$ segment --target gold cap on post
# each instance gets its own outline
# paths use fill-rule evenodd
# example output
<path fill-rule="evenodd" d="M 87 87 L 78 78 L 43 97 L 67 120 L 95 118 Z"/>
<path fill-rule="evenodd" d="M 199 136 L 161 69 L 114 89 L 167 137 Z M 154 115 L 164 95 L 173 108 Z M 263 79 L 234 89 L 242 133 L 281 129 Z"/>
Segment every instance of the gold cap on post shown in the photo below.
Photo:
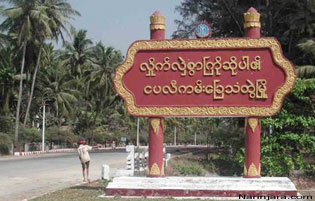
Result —
<path fill-rule="evenodd" d="M 251 7 L 246 13 L 244 13 L 244 26 L 245 30 L 247 28 L 260 28 L 261 26 L 260 19 L 260 15 L 255 8 Z"/>
<path fill-rule="evenodd" d="M 150 30 L 165 30 L 165 18 L 159 11 L 155 11 L 150 17 L 150 22 L 151 22 L 150 26 Z"/>

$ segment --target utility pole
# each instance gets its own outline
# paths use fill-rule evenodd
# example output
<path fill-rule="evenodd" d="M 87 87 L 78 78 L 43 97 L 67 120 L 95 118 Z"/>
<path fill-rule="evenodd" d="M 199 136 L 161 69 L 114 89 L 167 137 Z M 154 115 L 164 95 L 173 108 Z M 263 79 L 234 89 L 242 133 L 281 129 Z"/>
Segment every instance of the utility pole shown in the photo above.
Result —
<path fill-rule="evenodd" d="M 174 144 L 176 147 L 176 127 L 175 125 L 174 134 Z"/>
<path fill-rule="evenodd" d="M 140 122 L 139 121 L 139 116 L 137 119 L 137 141 L 136 145 L 139 146 L 139 128 L 140 130 L 139 126 Z"/>
<path fill-rule="evenodd" d="M 44 101 L 43 110 L 43 116 L 42 131 L 42 151 L 45 151 L 45 117 L 46 119 L 45 115 L 45 111 L 46 113 L 45 108 L 45 103 Z"/>
<path fill-rule="evenodd" d="M 196 136 L 196 132 L 194 133 L 195 135 L 195 146 L 197 144 L 196 141 L 197 140 Z"/>

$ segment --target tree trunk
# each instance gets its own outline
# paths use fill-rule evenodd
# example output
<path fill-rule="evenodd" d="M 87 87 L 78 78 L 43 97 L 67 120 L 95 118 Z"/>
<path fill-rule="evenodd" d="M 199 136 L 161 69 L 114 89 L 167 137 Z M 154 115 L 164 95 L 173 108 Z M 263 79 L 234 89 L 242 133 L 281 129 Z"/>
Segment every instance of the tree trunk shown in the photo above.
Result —
<path fill-rule="evenodd" d="M 3 114 L 6 115 L 10 112 L 9 105 L 10 101 L 11 89 L 12 88 L 8 87 L 6 93 L 4 95 L 4 102 L 2 110 Z"/>
<path fill-rule="evenodd" d="M 20 108 L 22 98 L 23 82 L 23 75 L 25 63 L 25 59 L 26 51 L 27 42 L 26 41 L 24 42 L 23 53 L 21 67 L 20 76 L 19 93 L 18 98 L 18 102 L 16 112 L 15 130 L 15 146 L 18 151 L 20 151 L 20 148 L 18 140 L 19 130 L 19 126 Z"/>
<path fill-rule="evenodd" d="M 91 138 L 91 143 L 94 143 L 94 132 L 97 116 L 98 118 L 98 114 L 96 113 L 94 117 L 92 126 L 92 130 L 91 133 L 92 131 Z"/>
<path fill-rule="evenodd" d="M 39 51 L 37 60 L 35 69 L 32 81 L 31 90 L 31 92 L 29 98 L 26 112 L 24 120 L 24 125 L 25 127 L 28 119 L 28 118 L 31 105 L 33 96 L 34 89 L 36 80 L 37 74 L 40 64 L 41 53 L 42 53 L 43 42 L 41 42 Z"/>

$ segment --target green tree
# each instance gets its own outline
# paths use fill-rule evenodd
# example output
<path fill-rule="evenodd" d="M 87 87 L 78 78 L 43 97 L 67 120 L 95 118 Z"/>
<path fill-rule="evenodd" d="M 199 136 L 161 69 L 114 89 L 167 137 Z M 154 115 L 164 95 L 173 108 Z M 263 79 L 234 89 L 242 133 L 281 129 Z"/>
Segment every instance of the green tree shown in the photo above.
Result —
<path fill-rule="evenodd" d="M 277 133 L 287 132 L 314 135 L 315 133 L 315 101 L 313 97 L 315 93 L 315 78 L 311 79 L 297 79 L 294 89 L 285 99 L 282 109 L 276 116 L 264 119 L 264 124 L 272 127 L 273 131 Z"/>
<path fill-rule="evenodd" d="M 70 23 L 66 20 L 68 20 L 74 16 L 80 14 L 70 6 L 71 5 L 64 0 L 39 0 L 41 1 L 36 1 L 36 5 L 34 9 L 32 17 L 33 17 L 32 22 L 33 28 L 32 26 L 32 31 L 34 35 L 33 42 L 39 43 L 39 47 L 37 59 L 32 81 L 31 90 L 28 102 L 25 116 L 24 121 L 24 125 L 26 125 L 28 118 L 33 96 L 34 88 L 41 57 L 42 51 L 43 46 L 46 39 L 54 40 L 58 40 L 60 35 L 63 40 L 63 31 L 67 33 L 68 31 L 66 26 Z"/>
<path fill-rule="evenodd" d="M 301 1 L 289 0 L 284 1 L 280 0 L 271 1 L 267 0 L 262 1 L 256 0 L 237 1 L 233 0 L 215 0 L 211 1 L 205 0 L 184 0 L 176 9 L 183 18 L 175 21 L 179 28 L 173 33 L 173 37 L 178 38 L 187 38 L 193 35 L 194 28 L 197 23 L 204 20 L 211 24 L 213 32 L 213 37 L 244 37 L 243 22 L 243 15 L 251 6 L 256 8 L 261 13 L 262 33 L 263 36 L 272 36 L 277 38 L 282 44 L 285 55 L 291 60 L 302 65 L 304 61 L 300 56 L 300 50 L 295 48 L 302 38 L 309 38 L 313 36 L 315 32 L 315 0 L 305 0 Z"/>
<path fill-rule="evenodd" d="M 66 68 L 62 64 L 62 60 L 58 59 L 59 55 L 56 53 L 52 53 L 52 46 L 45 48 L 45 57 L 43 65 L 44 68 L 40 71 L 40 75 L 38 88 L 39 94 L 39 101 L 44 101 L 48 103 L 51 107 L 55 115 L 58 119 L 58 126 L 61 126 L 62 122 L 62 118 L 69 118 L 73 116 L 74 109 L 80 95 L 79 91 L 75 89 L 76 81 L 68 78 L 67 74 L 68 72 Z"/>
<path fill-rule="evenodd" d="M 112 140 L 119 140 L 121 135 L 130 134 L 130 139 L 134 139 L 136 119 L 126 114 L 123 103 L 113 90 L 112 79 L 114 70 L 122 60 L 122 54 L 112 47 L 107 47 L 101 43 L 93 44 L 87 36 L 87 31 L 83 30 L 76 31 L 72 28 L 73 40 L 64 43 L 63 49 L 57 49 L 47 42 L 63 39 L 63 34 L 67 32 L 68 20 L 77 14 L 65 0 L 0 0 L 0 4 L 4 3 L 4 7 L 0 6 L 0 13 L 4 18 L 0 25 L 0 91 L 0 110 L 7 120 L 16 108 L 15 143 L 19 147 L 25 142 L 38 141 L 39 133 L 35 127 L 41 117 L 42 106 L 46 104 L 47 129 L 50 129 L 52 140 L 59 143 L 68 140 L 64 135 L 70 133 L 81 134 L 93 141 L 95 129 L 102 132 L 97 132 L 97 141 Z M 12 138 L 13 133 L 3 131 L 4 126 L 0 124 L 1 132 Z M 28 128 L 19 122 L 24 119 L 23 123 L 32 128 Z M 148 129 L 144 129 L 146 134 Z"/>
<path fill-rule="evenodd" d="M 87 90 L 92 93 L 96 93 L 104 98 L 106 96 L 112 92 L 112 76 L 115 69 L 122 61 L 122 56 L 120 52 L 116 50 L 112 47 L 105 47 L 100 41 L 96 46 L 92 48 L 91 55 L 89 59 L 92 65 L 92 69 L 87 71 L 88 76 L 86 81 L 88 84 Z"/>
<path fill-rule="evenodd" d="M 106 47 L 99 41 L 91 50 L 89 60 L 91 63 L 91 68 L 85 71 L 86 78 L 84 83 L 86 83 L 85 91 L 86 97 L 86 101 L 90 102 L 92 106 L 91 110 L 93 114 L 92 133 L 92 140 L 93 142 L 95 123 L 97 118 L 104 108 L 111 106 L 119 97 L 114 93 L 112 85 L 112 77 L 114 70 L 122 61 L 122 56 L 120 52 L 116 50 L 112 47 Z"/>
<path fill-rule="evenodd" d="M 7 45 L 0 49 L 0 88 L 2 92 L 0 96 L 1 98 L 0 102 L 1 106 L 1 110 L 4 115 L 8 115 L 10 111 L 10 103 L 13 98 L 14 94 L 14 87 L 13 87 L 16 80 L 20 77 L 15 75 L 15 64 L 14 60 L 16 59 L 15 52 L 15 48 L 11 45 Z"/>
<path fill-rule="evenodd" d="M 27 43 L 31 40 L 32 36 L 32 26 L 31 21 L 33 13 L 33 9 L 35 6 L 35 0 L 3 0 L 3 2 L 9 3 L 13 7 L 3 9 L 1 13 L 5 18 L 0 26 L 0 30 L 7 31 L 9 36 L 16 36 L 17 40 L 17 44 L 21 47 L 22 55 L 22 60 L 20 64 L 21 65 L 20 72 L 20 81 L 19 88 L 18 101 L 16 109 L 15 134 L 15 144 L 19 150 L 18 142 L 19 136 L 19 126 L 20 110 L 22 97 L 23 85 L 23 79 L 22 79 L 24 71 L 25 63 L 25 59 Z"/>
<path fill-rule="evenodd" d="M 62 59 L 64 59 L 64 65 L 68 68 L 69 74 L 72 78 L 74 78 L 81 81 L 83 73 L 84 69 L 88 62 L 89 54 L 92 43 L 92 41 L 91 40 L 87 38 L 87 31 L 85 30 L 81 30 L 77 31 L 73 29 L 72 28 L 71 33 L 73 37 L 73 41 L 71 42 L 65 41 L 64 46 L 65 50 L 63 52 Z"/>
<path fill-rule="evenodd" d="M 297 67 L 297 72 L 300 78 L 315 78 L 315 41 L 311 39 L 309 39 L 305 41 L 298 44 L 298 46 L 303 52 L 308 65 L 298 66 Z"/>

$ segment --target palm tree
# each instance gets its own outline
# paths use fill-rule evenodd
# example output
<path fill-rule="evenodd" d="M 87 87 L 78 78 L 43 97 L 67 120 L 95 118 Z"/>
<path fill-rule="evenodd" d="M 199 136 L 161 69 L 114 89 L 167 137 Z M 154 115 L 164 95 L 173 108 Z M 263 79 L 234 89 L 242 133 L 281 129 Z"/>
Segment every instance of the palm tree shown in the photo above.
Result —
<path fill-rule="evenodd" d="M 72 8 L 70 4 L 63 0 L 41 0 L 37 1 L 38 5 L 36 5 L 36 13 L 34 13 L 34 24 L 35 24 L 33 32 L 34 32 L 34 40 L 39 43 L 39 50 L 35 69 L 32 82 L 31 91 L 29 98 L 26 112 L 24 120 L 24 125 L 26 125 L 28 119 L 30 107 L 32 102 L 34 88 L 38 70 L 40 64 L 40 60 L 42 52 L 42 49 L 45 39 L 53 39 L 58 41 L 59 35 L 63 40 L 63 32 L 69 33 L 66 26 L 69 24 L 68 19 L 72 18 L 72 16 L 79 15 L 77 11 Z"/>
<path fill-rule="evenodd" d="M 13 35 L 17 37 L 17 44 L 21 47 L 20 50 L 22 50 L 22 58 L 20 72 L 20 77 L 19 90 L 18 101 L 16 110 L 15 133 L 15 143 L 17 148 L 19 149 L 18 140 L 19 123 L 20 113 L 20 109 L 22 97 L 23 85 L 23 79 L 22 79 L 24 71 L 25 62 L 26 48 L 28 43 L 32 37 L 32 21 L 31 21 L 33 13 L 34 8 L 36 4 L 36 0 L 4 0 L 2 1 L 8 3 L 13 6 L 11 8 L 3 9 L 1 10 L 1 14 L 6 17 L 0 26 L 0 31 L 7 31 L 8 35 L 11 36 Z"/>
<path fill-rule="evenodd" d="M 112 75 L 114 70 L 122 61 L 122 56 L 120 52 L 116 50 L 112 47 L 106 47 L 100 42 L 95 45 L 92 49 L 89 59 L 91 63 L 91 68 L 85 71 L 86 77 L 85 82 L 85 93 L 87 101 L 93 101 L 93 106 L 94 116 L 93 127 L 94 129 L 96 120 L 98 116 L 101 112 L 102 108 L 105 108 L 113 104 L 118 98 L 113 91 L 112 86 Z M 92 130 L 92 142 L 94 136 L 93 129 Z"/>
<path fill-rule="evenodd" d="M 7 44 L 8 39 L 7 35 L 6 35 L 2 33 L 0 33 L 0 48 L 5 48 L 6 46 L 6 42 Z M 0 11 L 1 13 L 1 9 L 0 7 Z"/>
<path fill-rule="evenodd" d="M 9 113 L 9 109 L 10 99 L 12 95 L 13 97 L 13 89 L 14 81 L 20 79 L 20 77 L 15 75 L 15 67 L 14 69 L 15 64 L 14 60 L 16 59 L 15 56 L 15 47 L 12 45 L 4 44 L 0 50 L 0 88 L 2 92 L 2 98 L 1 98 L 3 101 L 1 110 L 4 115 L 5 113 L 5 115 Z"/>
<path fill-rule="evenodd" d="M 65 50 L 63 54 L 62 59 L 64 59 L 64 65 L 67 66 L 70 75 L 74 78 L 78 80 L 80 80 L 84 69 L 87 64 L 89 55 L 90 46 L 92 45 L 92 41 L 91 40 L 87 38 L 87 31 L 85 30 L 81 30 L 77 31 L 73 29 L 72 28 L 71 33 L 73 37 L 73 41 L 71 42 L 65 42 L 64 45 Z"/>
<path fill-rule="evenodd" d="M 310 39 L 297 45 L 299 46 L 298 47 L 304 52 L 306 56 L 308 56 L 309 63 L 314 63 L 315 61 L 315 41 Z M 296 70 L 300 78 L 314 78 L 315 76 L 315 65 L 306 65 L 302 66 L 297 66 L 297 68 Z"/>
<path fill-rule="evenodd" d="M 41 93 L 37 95 L 41 99 L 46 101 L 50 105 L 53 110 L 55 115 L 59 120 L 58 126 L 62 125 L 60 119 L 64 117 L 68 117 L 72 116 L 75 106 L 74 106 L 78 99 L 80 93 L 78 90 L 74 89 L 75 85 L 75 80 L 71 80 L 67 79 L 67 71 L 62 64 L 62 60 L 58 59 L 59 55 L 55 54 L 52 45 L 44 48 L 43 70 L 40 73 L 38 88 Z"/>
<path fill-rule="evenodd" d="M 100 42 L 92 49 L 90 60 L 92 64 L 92 69 L 86 72 L 88 74 L 86 82 L 88 87 L 87 88 L 88 92 L 92 92 L 90 93 L 97 92 L 103 98 L 109 94 L 112 90 L 112 75 L 116 67 L 121 63 L 123 58 L 121 52 L 116 50 L 112 47 L 106 47 Z"/>

